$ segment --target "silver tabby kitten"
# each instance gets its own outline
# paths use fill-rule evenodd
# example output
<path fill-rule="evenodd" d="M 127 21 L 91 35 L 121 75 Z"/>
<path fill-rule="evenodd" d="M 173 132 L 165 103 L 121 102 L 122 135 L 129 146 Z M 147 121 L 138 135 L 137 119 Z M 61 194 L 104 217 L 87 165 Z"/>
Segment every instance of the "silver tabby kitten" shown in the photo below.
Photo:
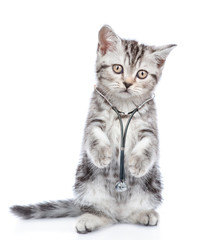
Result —
<path fill-rule="evenodd" d="M 125 153 L 125 170 L 126 182 L 128 187 L 127 191 L 119 193 L 115 191 L 115 184 L 119 178 L 120 127 L 118 117 L 104 98 L 94 91 L 91 102 L 84 135 L 81 160 L 76 173 L 76 182 L 74 187 L 75 199 L 43 203 L 35 205 L 23 206 L 13 206 L 11 209 L 13 213 L 26 219 L 31 218 L 36 218 L 77 216 L 81 215 L 76 225 L 76 229 L 78 233 L 87 233 L 104 226 L 120 222 L 131 223 L 146 225 L 156 225 L 158 221 L 158 214 L 155 210 L 161 202 L 161 187 L 160 174 L 158 166 L 158 137 L 155 104 L 153 100 L 145 104 L 134 116 L 130 124 L 127 135 Z M 97 53 L 96 71 L 97 73 L 97 89 L 119 110 L 125 112 L 130 112 L 142 103 L 152 95 L 161 75 L 166 58 L 175 45 L 168 45 L 159 47 L 147 46 L 131 40 L 125 40 L 116 35 L 112 29 L 108 26 L 103 26 L 99 32 L 99 41 Z M 123 124 L 127 122 L 128 116 L 123 116 Z"/>

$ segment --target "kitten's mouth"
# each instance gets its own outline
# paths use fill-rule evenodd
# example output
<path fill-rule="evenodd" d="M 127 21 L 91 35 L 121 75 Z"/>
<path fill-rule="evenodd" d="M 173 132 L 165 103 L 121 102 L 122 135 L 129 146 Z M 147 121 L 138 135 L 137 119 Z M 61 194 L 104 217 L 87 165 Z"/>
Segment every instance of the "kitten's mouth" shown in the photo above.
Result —
<path fill-rule="evenodd" d="M 121 93 L 130 94 L 130 91 L 127 89 L 123 90 L 121 90 Z"/>
<path fill-rule="evenodd" d="M 119 92 L 120 96 L 126 98 L 133 96 L 132 95 L 132 91 L 129 89 L 123 89 L 125 88 L 119 90 Z"/>
<path fill-rule="evenodd" d="M 121 90 L 120 93 L 120 97 L 127 99 L 128 98 L 132 97 L 131 91 L 127 89 L 125 90 Z"/>

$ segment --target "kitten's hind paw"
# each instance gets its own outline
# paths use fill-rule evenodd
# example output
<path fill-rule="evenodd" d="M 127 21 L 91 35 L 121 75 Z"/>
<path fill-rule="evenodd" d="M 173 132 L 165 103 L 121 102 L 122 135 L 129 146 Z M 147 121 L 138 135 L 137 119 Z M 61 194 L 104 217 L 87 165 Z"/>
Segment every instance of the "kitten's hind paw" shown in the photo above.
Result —
<path fill-rule="evenodd" d="M 107 218 L 103 216 L 97 216 L 92 214 L 86 213 L 79 218 L 79 219 L 76 225 L 76 231 L 81 234 L 85 234 L 93 231 L 106 225 L 108 225 L 112 223 L 112 220 Z"/>
<path fill-rule="evenodd" d="M 140 220 L 138 220 L 140 224 L 148 226 L 156 226 L 158 223 L 159 218 L 159 214 L 156 211 L 152 210 L 150 211 L 144 212 L 140 214 L 139 219 Z"/>

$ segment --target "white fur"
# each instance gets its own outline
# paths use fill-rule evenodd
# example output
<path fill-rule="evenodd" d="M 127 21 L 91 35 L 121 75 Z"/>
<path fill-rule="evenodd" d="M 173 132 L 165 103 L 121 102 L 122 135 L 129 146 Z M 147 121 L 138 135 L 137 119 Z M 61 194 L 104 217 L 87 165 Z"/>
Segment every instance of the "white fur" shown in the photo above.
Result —
<path fill-rule="evenodd" d="M 142 191 L 139 191 L 138 187 L 134 187 L 133 191 L 135 191 L 135 195 L 131 197 L 127 203 L 122 203 L 122 201 L 119 205 L 115 200 L 115 198 L 110 196 L 108 191 L 103 187 L 103 178 L 97 178 L 94 182 L 87 187 L 85 188 L 87 189 L 82 198 L 81 196 L 81 204 L 86 205 L 91 205 L 95 206 L 101 211 L 108 213 L 109 216 L 113 216 L 116 220 L 117 219 L 124 221 L 124 219 L 128 218 L 133 212 L 139 212 L 146 211 L 150 209 L 153 209 L 152 201 L 152 197 L 149 193 L 142 194 Z"/>

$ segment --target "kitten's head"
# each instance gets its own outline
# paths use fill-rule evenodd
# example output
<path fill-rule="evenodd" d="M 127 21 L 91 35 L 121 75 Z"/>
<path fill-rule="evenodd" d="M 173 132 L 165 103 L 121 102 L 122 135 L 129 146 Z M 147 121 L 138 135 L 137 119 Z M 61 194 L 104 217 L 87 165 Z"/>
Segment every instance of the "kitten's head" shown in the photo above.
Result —
<path fill-rule="evenodd" d="M 99 87 L 103 88 L 106 94 L 114 95 L 118 97 L 128 99 L 138 97 L 146 96 L 150 94 L 158 82 L 162 72 L 165 61 L 169 53 L 177 45 L 167 45 L 159 47 L 149 46 L 144 45 L 132 40 L 126 40 L 122 39 L 112 30 L 110 26 L 104 25 L 99 32 L 99 40 L 97 54 L 97 61 L 96 68 Z"/>

